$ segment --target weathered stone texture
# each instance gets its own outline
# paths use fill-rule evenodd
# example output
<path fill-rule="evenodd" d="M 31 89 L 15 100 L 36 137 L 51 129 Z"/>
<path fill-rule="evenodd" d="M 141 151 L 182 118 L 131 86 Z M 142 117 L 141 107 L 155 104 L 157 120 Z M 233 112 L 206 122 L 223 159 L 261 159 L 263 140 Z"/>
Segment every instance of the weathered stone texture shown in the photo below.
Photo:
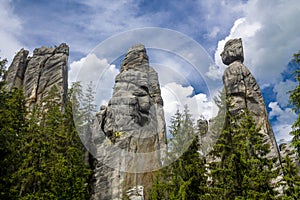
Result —
<path fill-rule="evenodd" d="M 195 130 L 196 130 L 197 133 L 199 137 L 199 144 L 204 145 L 204 138 L 207 134 L 208 130 L 208 122 L 204 117 L 200 117 L 197 121 Z"/>
<path fill-rule="evenodd" d="M 8 71 L 8 75 L 6 79 L 7 83 L 7 88 L 10 90 L 15 87 L 23 87 L 25 95 L 27 99 L 27 103 L 29 107 L 37 103 L 42 101 L 42 99 L 46 97 L 50 89 L 55 85 L 58 89 L 61 95 L 61 102 L 65 104 L 67 91 L 68 69 L 68 63 L 69 47 L 64 43 L 57 47 L 49 48 L 43 47 L 35 49 L 32 57 L 28 57 L 29 52 L 23 49 L 20 50 L 15 57 Z"/>
<path fill-rule="evenodd" d="M 145 47 L 139 43 L 129 49 L 122 63 L 120 72 L 116 77 L 113 95 L 107 106 L 102 106 L 100 111 L 97 115 L 97 119 L 98 133 L 94 134 L 93 138 L 95 142 L 98 165 L 100 168 L 109 163 L 119 166 L 120 170 L 111 168 L 109 174 L 101 174 L 100 169 L 95 168 L 95 188 L 98 188 L 94 193 L 93 199 L 98 199 L 106 194 L 105 198 L 115 198 L 120 197 L 120 192 L 124 192 L 133 187 L 139 185 L 145 188 L 145 196 L 147 196 L 146 192 L 152 185 L 154 177 L 153 170 L 157 169 L 161 166 L 160 159 L 161 154 L 160 150 L 166 149 L 165 123 L 163 109 L 163 102 L 159 85 L 157 72 L 149 66 L 148 58 Z M 99 190 L 101 179 L 107 180 L 107 187 L 103 189 Z M 111 148 L 105 147 L 109 142 L 113 143 Z M 99 136 L 99 132 L 105 135 L 106 138 Z M 109 171 L 107 167 L 105 171 Z M 121 171 L 126 173 L 119 173 Z"/>
<path fill-rule="evenodd" d="M 8 70 L 8 74 L 6 78 L 6 87 L 10 90 L 14 87 L 21 87 L 23 84 L 24 76 L 27 66 L 27 62 L 28 62 L 27 58 L 29 53 L 29 51 L 22 49 L 16 54 Z"/>
<path fill-rule="evenodd" d="M 280 155 L 278 149 L 274 134 L 270 125 L 266 108 L 262 94 L 260 89 L 255 79 L 248 69 L 243 65 L 244 56 L 243 54 L 242 39 L 234 39 L 228 41 L 225 45 L 224 50 L 221 55 L 224 64 L 228 65 L 223 75 L 223 82 L 225 90 L 226 95 L 230 97 L 232 106 L 228 106 L 230 113 L 235 116 L 248 109 L 252 115 L 257 125 L 257 127 L 261 127 L 260 131 L 265 137 L 264 141 L 271 145 L 271 151 L 268 156 L 272 158 L 276 158 L 280 159 Z"/>
<path fill-rule="evenodd" d="M 282 158 L 286 158 L 284 157 L 289 156 L 294 163 L 298 166 L 300 166 L 299 159 L 298 154 L 297 156 L 296 150 L 292 143 L 281 143 L 279 146 L 280 153 Z M 283 166 L 285 164 L 284 160 L 283 162 Z"/>

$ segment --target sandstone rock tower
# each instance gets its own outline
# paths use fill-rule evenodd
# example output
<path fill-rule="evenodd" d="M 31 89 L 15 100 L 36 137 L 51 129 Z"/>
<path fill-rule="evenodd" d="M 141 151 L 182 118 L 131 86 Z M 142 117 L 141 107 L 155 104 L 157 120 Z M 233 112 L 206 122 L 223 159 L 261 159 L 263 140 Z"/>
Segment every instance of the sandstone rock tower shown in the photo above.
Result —
<path fill-rule="evenodd" d="M 260 89 L 255 79 L 248 69 L 243 65 L 244 57 L 243 52 L 242 39 L 233 39 L 228 41 L 225 45 L 224 50 L 221 54 L 222 60 L 225 65 L 228 65 L 223 75 L 223 82 L 226 95 L 231 97 L 231 101 L 232 107 L 229 108 L 230 113 L 234 116 L 237 115 L 247 109 L 251 112 L 255 121 L 256 121 L 257 127 L 261 127 L 260 131 L 265 137 L 264 141 L 269 144 L 271 151 L 268 156 L 271 158 L 278 158 L 278 165 L 280 162 L 280 156 L 274 134 L 270 125 L 266 108 L 262 94 Z"/>
<path fill-rule="evenodd" d="M 12 62 L 8 70 L 8 74 L 6 78 L 7 85 L 6 87 L 10 90 L 15 87 L 23 87 L 25 95 L 29 109 L 35 104 L 42 101 L 42 99 L 46 97 L 50 89 L 55 85 L 59 91 L 61 95 L 61 101 L 63 105 L 66 101 L 68 73 L 68 64 L 69 48 L 64 42 L 58 47 L 48 48 L 44 47 L 38 48 L 34 50 L 32 57 L 28 57 L 29 51 L 22 49 L 17 53 Z"/>
<path fill-rule="evenodd" d="M 143 192 L 145 196 L 147 200 L 147 190 L 151 187 L 154 177 L 153 171 L 158 169 L 161 165 L 161 159 L 162 153 L 166 148 L 165 123 L 163 109 L 163 102 L 159 85 L 157 72 L 149 66 L 149 62 L 145 47 L 139 43 L 129 49 L 121 65 L 120 73 L 116 76 L 113 94 L 107 106 L 102 106 L 100 111 L 97 115 L 96 125 L 97 131 L 93 133 L 93 139 L 96 148 L 95 151 L 98 162 L 95 168 L 95 178 L 93 199 L 121 199 L 122 195 L 126 192 L 130 199 L 136 193 L 135 199 L 143 199 Z M 110 140 L 110 144 L 106 142 L 105 138 Z"/>

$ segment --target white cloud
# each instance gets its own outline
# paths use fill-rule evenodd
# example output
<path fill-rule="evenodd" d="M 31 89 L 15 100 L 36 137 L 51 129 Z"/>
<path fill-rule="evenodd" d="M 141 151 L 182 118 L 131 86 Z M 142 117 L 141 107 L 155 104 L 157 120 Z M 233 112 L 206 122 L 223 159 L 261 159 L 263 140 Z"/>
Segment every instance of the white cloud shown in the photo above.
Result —
<path fill-rule="evenodd" d="M 210 39 L 215 39 L 219 33 L 221 31 L 219 27 L 214 26 L 212 30 L 212 31 L 205 35 Z"/>
<path fill-rule="evenodd" d="M 213 80 L 220 80 L 222 76 L 222 71 L 223 73 L 224 69 L 221 69 L 218 65 L 214 64 L 212 65 L 210 65 L 208 70 L 209 71 L 205 73 L 206 76 Z"/>
<path fill-rule="evenodd" d="M 272 119 L 276 118 L 276 120 L 273 126 L 273 130 L 275 134 L 277 142 L 283 139 L 287 141 L 291 140 L 291 135 L 289 135 L 289 133 L 292 129 L 292 125 L 296 119 L 297 117 L 297 115 L 293 112 L 291 108 L 287 108 L 283 109 L 279 106 L 278 102 L 272 102 L 268 105 L 270 109 L 271 107 L 271 111 L 269 114 L 270 119 Z"/>
<path fill-rule="evenodd" d="M 248 48 L 245 44 L 245 38 L 250 37 L 252 37 L 255 33 L 255 32 L 259 30 L 261 26 L 258 22 L 252 23 L 249 24 L 246 20 L 246 18 L 241 18 L 236 20 L 232 28 L 231 29 L 230 34 L 225 39 L 218 42 L 218 46 L 215 55 L 215 59 L 214 57 L 217 66 L 220 68 L 216 68 L 210 69 L 211 70 L 207 73 L 208 77 L 210 75 L 212 79 L 216 77 L 211 75 L 212 74 L 223 74 L 223 72 L 227 66 L 225 66 L 222 62 L 220 55 L 222 52 L 226 42 L 230 39 L 235 38 L 243 38 L 243 43 L 244 49 Z M 221 80 L 222 76 L 216 76 Z"/>
<path fill-rule="evenodd" d="M 276 99 L 280 106 L 283 107 L 287 106 L 289 102 L 289 96 L 288 92 L 294 89 L 297 85 L 297 83 L 290 80 L 287 80 L 283 82 L 280 82 L 274 86 L 273 91 L 277 93 L 276 95 Z"/>
<path fill-rule="evenodd" d="M 182 85 L 172 82 L 162 86 L 161 90 L 161 94 L 164 101 L 164 109 L 167 126 L 169 125 L 171 117 L 175 114 L 177 110 L 183 111 L 185 105 L 187 105 L 194 120 L 197 120 L 202 115 L 207 119 L 211 118 L 217 114 L 217 108 L 213 102 L 209 101 L 206 94 L 200 93 L 193 96 L 194 90 L 192 86 L 184 87 Z"/>
<path fill-rule="evenodd" d="M 86 4 L 94 11 L 90 17 L 90 23 L 86 25 L 88 29 L 94 31 L 94 30 L 99 31 L 103 31 L 109 36 L 116 33 L 134 28 L 141 27 L 151 23 L 146 17 L 142 15 L 138 16 L 136 14 L 138 10 L 138 6 L 139 2 L 134 0 L 112 1 L 101 1 L 89 0 L 82 3 Z M 101 12 L 98 11 L 101 10 Z"/>
<path fill-rule="evenodd" d="M 272 121 L 274 131 L 279 141 L 282 137 L 290 138 L 288 133 L 291 129 L 291 125 L 295 117 L 289 108 L 280 108 L 287 105 L 288 99 L 287 91 L 292 88 L 294 83 L 290 81 L 278 82 L 282 72 L 294 53 L 299 49 L 300 39 L 300 32 L 298 20 L 300 17 L 300 12 L 299 1 L 295 0 L 281 1 L 280 0 L 268 1 L 251 0 L 242 6 L 244 17 L 237 19 L 231 29 L 229 35 L 222 40 L 218 42 L 218 46 L 215 55 L 215 61 L 219 68 L 211 68 L 207 75 L 214 78 L 222 76 L 212 76 L 216 74 L 222 74 L 226 67 L 221 60 L 220 54 L 223 50 L 226 41 L 233 38 L 242 38 L 243 42 L 245 59 L 244 63 L 250 70 L 261 86 L 275 85 L 273 92 L 277 92 L 276 99 L 276 103 L 270 103 L 269 106 L 272 110 L 269 117 L 276 117 L 277 121 Z"/>
<path fill-rule="evenodd" d="M 95 90 L 96 94 L 95 99 L 97 106 L 102 106 L 100 105 L 106 104 L 112 95 L 114 83 L 114 78 L 119 72 L 115 65 L 110 65 L 106 59 L 99 59 L 95 54 L 90 54 L 85 57 L 79 60 L 80 61 L 75 61 L 70 64 L 69 77 L 69 87 L 74 82 L 79 81 L 84 87 L 92 81 L 95 86 Z"/>
<path fill-rule="evenodd" d="M 199 0 L 192 6 L 197 8 L 194 15 L 194 21 L 190 24 L 186 24 L 186 29 L 190 32 L 194 32 L 196 33 L 203 29 L 207 33 L 203 36 L 210 40 L 214 39 L 219 35 L 223 35 L 227 33 L 235 19 L 242 15 L 244 3 L 243 1 L 217 0 L 211 0 L 207 1 Z M 191 25 L 193 25 L 193 30 L 188 30 L 191 29 Z M 199 36 L 194 34 L 196 38 Z M 173 4 L 178 3 L 177 1 Z M 196 19 L 201 19 L 199 20 L 195 20 Z"/>
<path fill-rule="evenodd" d="M 288 134 L 292 129 L 291 128 L 291 124 L 278 124 L 273 126 L 273 130 L 275 134 L 277 142 L 278 141 L 291 141 L 292 139 L 292 135 Z"/>
<path fill-rule="evenodd" d="M 245 17 L 237 20 L 231 30 L 230 34 L 223 40 L 218 42 L 218 48 L 215 54 L 215 62 L 220 66 L 220 70 L 224 70 L 224 66 L 221 61 L 220 54 L 222 51 L 225 43 L 228 39 L 241 37 L 243 39 L 245 58 L 245 64 L 251 71 L 258 80 L 262 83 L 275 83 L 291 57 L 291 55 L 299 49 L 300 37 L 300 32 L 298 20 L 300 17 L 299 1 L 297 0 L 282 1 L 278 0 L 270 1 L 265 1 L 253 0 L 246 3 L 243 8 Z"/>
<path fill-rule="evenodd" d="M 13 12 L 13 9 L 11 5 L 11 1 L 7 0 L 5 0 L 0 2 L 0 28 L 1 26 L 0 33 L 0 55 L 2 59 L 7 58 L 10 64 L 14 55 L 21 49 L 23 45 L 17 39 L 22 29 L 22 23 L 21 19 L 16 16 Z"/>
<path fill-rule="evenodd" d="M 260 86 L 261 91 L 262 90 L 266 88 L 271 87 L 271 84 L 270 83 L 266 83 L 261 85 Z"/>

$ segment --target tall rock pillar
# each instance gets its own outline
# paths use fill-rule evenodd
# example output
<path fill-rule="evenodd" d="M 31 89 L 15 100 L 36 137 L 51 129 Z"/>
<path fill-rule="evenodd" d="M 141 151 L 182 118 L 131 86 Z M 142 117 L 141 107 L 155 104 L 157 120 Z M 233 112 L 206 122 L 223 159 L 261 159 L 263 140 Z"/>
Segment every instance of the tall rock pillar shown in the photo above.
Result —
<path fill-rule="evenodd" d="M 68 64 L 69 48 L 64 42 L 60 46 L 51 48 L 43 47 L 35 49 L 32 57 L 28 57 L 29 51 L 22 49 L 17 53 L 12 62 L 8 70 L 8 74 L 6 79 L 7 85 L 6 87 L 10 90 L 13 88 L 17 87 L 17 88 L 21 87 L 24 89 L 24 93 L 27 100 L 27 104 L 30 109 L 34 104 L 42 102 L 42 99 L 46 97 L 50 89 L 55 85 L 61 95 L 61 99 L 59 101 L 64 105 L 66 101 L 67 90 L 68 86 L 67 82 L 68 78 Z"/>
<path fill-rule="evenodd" d="M 278 158 L 280 161 L 280 156 L 274 134 L 270 125 L 266 108 L 262 94 L 260 89 L 255 79 L 248 69 L 243 64 L 244 59 L 242 41 L 241 39 L 233 39 L 228 41 L 225 45 L 224 50 L 221 54 L 222 60 L 225 65 L 228 65 L 223 75 L 223 82 L 226 95 L 231 97 L 231 101 L 232 107 L 229 108 L 230 113 L 234 116 L 248 109 L 252 115 L 257 125 L 257 127 L 261 127 L 260 131 L 265 137 L 265 142 L 269 144 L 271 151 L 268 156 L 271 158 Z"/>
<path fill-rule="evenodd" d="M 147 200 L 147 190 L 152 186 L 154 179 L 154 170 L 160 169 L 161 163 L 161 155 L 166 146 L 166 136 L 165 123 L 163 109 L 163 102 L 159 85 L 157 72 L 149 65 L 148 57 L 144 45 L 138 44 L 129 49 L 121 65 L 120 73 L 116 76 L 113 94 L 107 106 L 102 106 L 100 111 L 97 115 L 97 120 L 98 132 L 93 134 L 93 138 L 96 148 L 96 155 L 98 162 L 96 166 L 95 173 L 94 199 L 120 199 L 122 195 L 126 193 L 131 198 L 139 199 L 136 197 L 143 194 Z M 112 144 L 108 144 L 104 142 L 103 135 L 110 140 Z M 107 186 L 103 185 L 101 180 L 105 180 Z M 108 151 L 108 145 L 112 146 Z M 103 170 L 108 172 L 103 174 Z M 110 167 L 115 169 L 108 169 Z"/>

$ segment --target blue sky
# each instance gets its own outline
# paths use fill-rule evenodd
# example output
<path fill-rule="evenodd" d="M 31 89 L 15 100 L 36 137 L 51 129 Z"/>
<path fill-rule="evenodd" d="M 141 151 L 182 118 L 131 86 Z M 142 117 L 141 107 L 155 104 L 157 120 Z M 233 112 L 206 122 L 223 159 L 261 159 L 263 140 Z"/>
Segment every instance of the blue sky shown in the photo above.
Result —
<path fill-rule="evenodd" d="M 53 46 L 65 42 L 70 46 L 70 74 L 74 75 L 75 71 L 87 58 L 87 54 L 93 50 L 99 43 L 114 35 L 137 28 L 152 27 L 168 28 L 179 32 L 194 40 L 203 46 L 205 50 L 218 67 L 213 67 L 203 74 L 216 83 L 213 87 L 214 92 L 220 89 L 221 77 L 225 67 L 221 62 L 219 55 L 226 41 L 231 38 L 243 37 L 245 59 L 245 64 L 257 79 L 262 90 L 271 121 L 278 140 L 283 139 L 289 139 L 288 133 L 296 115 L 292 113 L 288 105 L 286 92 L 295 86 L 295 81 L 290 75 L 291 71 L 297 67 L 294 63 L 289 63 L 293 54 L 300 49 L 300 2 L 296 0 L 214 0 L 166 0 L 162 1 L 156 0 L 151 1 L 145 0 L 113 0 L 105 1 L 90 0 L 82 1 L 76 0 L 48 1 L 42 0 L 38 1 L 32 0 L 0 0 L 0 56 L 11 61 L 16 52 L 23 48 L 29 49 L 32 53 L 34 48 L 42 46 Z M 183 95 L 194 96 L 204 104 L 203 109 L 210 108 L 210 99 L 202 94 L 196 83 L 192 81 L 193 88 L 187 88 L 171 85 L 175 91 L 181 91 Z M 111 66 L 108 71 L 112 76 L 118 73 L 117 67 Z M 99 60 L 89 57 L 99 64 L 105 64 L 105 60 Z M 104 83 L 111 84 L 108 79 Z M 184 101 L 190 101 L 186 97 Z"/>

